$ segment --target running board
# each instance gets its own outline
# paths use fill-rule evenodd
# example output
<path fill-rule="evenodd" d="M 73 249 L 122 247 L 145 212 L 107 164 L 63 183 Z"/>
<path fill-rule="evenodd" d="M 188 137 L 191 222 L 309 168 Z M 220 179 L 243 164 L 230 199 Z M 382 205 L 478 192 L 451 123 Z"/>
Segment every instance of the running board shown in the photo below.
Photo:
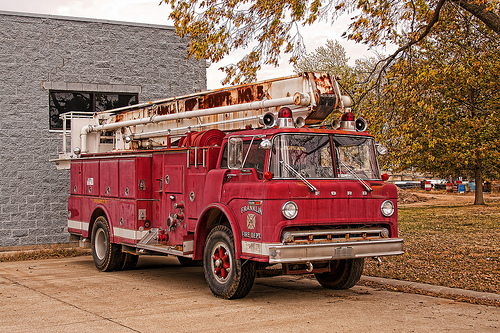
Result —
<path fill-rule="evenodd" d="M 157 238 L 158 240 L 159 229 L 155 228 L 152 228 L 149 233 L 144 236 L 135 246 L 140 250 L 144 250 L 156 252 L 173 255 L 177 256 L 181 256 L 189 258 L 192 258 L 192 254 L 186 254 L 188 255 L 183 254 L 183 251 L 177 250 L 172 246 L 167 245 L 158 243 Z"/>

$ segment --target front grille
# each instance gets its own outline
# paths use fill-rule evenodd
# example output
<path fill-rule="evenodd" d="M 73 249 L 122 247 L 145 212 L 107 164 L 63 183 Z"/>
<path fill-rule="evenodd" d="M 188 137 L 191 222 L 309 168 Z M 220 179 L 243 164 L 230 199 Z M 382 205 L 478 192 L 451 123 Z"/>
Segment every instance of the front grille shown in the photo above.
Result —
<path fill-rule="evenodd" d="M 371 228 L 341 229 L 303 230 L 285 231 L 282 234 L 281 241 L 286 244 L 293 244 L 316 243 L 324 242 L 347 241 L 370 240 L 388 238 L 389 234 L 388 229 L 380 227 L 375 227 Z"/>

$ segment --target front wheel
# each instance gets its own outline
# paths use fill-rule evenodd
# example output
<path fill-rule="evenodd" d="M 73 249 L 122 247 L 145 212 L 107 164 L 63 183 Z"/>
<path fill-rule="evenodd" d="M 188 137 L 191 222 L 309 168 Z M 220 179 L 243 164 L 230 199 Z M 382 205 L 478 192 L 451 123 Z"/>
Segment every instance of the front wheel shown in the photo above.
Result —
<path fill-rule="evenodd" d="M 121 251 L 121 246 L 112 243 L 110 237 L 110 228 L 105 216 L 101 216 L 96 219 L 92 229 L 92 239 L 91 239 L 93 259 L 96 267 L 100 271 L 113 271 L 121 268 L 123 254 Z"/>
<path fill-rule="evenodd" d="M 225 226 L 220 225 L 214 228 L 208 236 L 204 251 L 203 261 L 204 273 L 206 281 L 215 296 L 226 299 L 236 299 L 245 297 L 250 291 L 253 285 L 255 276 L 255 262 L 251 261 L 247 261 L 242 264 L 240 260 L 236 259 L 234 245 L 234 239 L 231 230 Z"/>
<path fill-rule="evenodd" d="M 364 258 L 358 258 L 354 259 L 349 259 L 332 261 L 330 264 L 331 266 L 331 271 L 323 273 L 316 273 L 315 276 L 318 282 L 324 287 L 330 289 L 348 289 L 354 286 L 359 280 L 362 274 L 364 266 Z"/>

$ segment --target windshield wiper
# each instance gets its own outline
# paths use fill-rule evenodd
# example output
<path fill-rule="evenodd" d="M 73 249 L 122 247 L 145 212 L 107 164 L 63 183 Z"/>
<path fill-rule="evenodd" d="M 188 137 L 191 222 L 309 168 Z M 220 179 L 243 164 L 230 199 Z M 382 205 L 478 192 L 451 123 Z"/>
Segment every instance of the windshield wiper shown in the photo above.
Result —
<path fill-rule="evenodd" d="M 360 176 L 355 173 L 351 167 L 347 165 L 343 162 L 339 160 L 337 161 L 356 179 L 365 187 L 368 192 L 374 191 L 373 190 Z"/>
<path fill-rule="evenodd" d="M 281 160 L 280 162 L 287 170 L 292 172 L 310 188 L 311 192 L 314 192 L 315 195 L 319 195 L 320 193 L 320 191 L 313 185 L 291 166 L 287 163 L 285 161 Z"/>

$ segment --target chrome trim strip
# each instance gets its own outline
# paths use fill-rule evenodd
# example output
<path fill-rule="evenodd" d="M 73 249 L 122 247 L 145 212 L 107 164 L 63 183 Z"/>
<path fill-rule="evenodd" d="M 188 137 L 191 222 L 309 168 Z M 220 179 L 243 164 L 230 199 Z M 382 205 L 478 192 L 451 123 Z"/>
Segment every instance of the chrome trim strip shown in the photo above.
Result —
<path fill-rule="evenodd" d="M 116 227 L 113 227 L 113 236 L 137 241 L 142 239 L 145 235 L 149 233 L 149 231 L 139 231 L 128 229 Z"/>
<path fill-rule="evenodd" d="M 269 246 L 272 244 L 266 243 L 255 242 L 247 241 L 242 241 L 242 252 L 246 254 L 269 256 Z"/>
<path fill-rule="evenodd" d="M 340 242 L 332 242 L 316 244 L 269 244 L 269 263 L 297 263 L 309 261 L 331 260 L 386 256 L 399 255 L 403 254 L 403 239 L 397 238 L 391 239 L 362 241 Z"/>
<path fill-rule="evenodd" d="M 68 220 L 68 228 L 73 229 L 84 231 L 87 231 L 89 227 L 89 223 L 73 220 Z"/>
<path fill-rule="evenodd" d="M 182 251 L 176 250 L 169 246 L 165 246 L 157 245 L 158 246 L 152 245 L 142 244 L 138 243 L 136 246 L 137 248 L 151 251 L 156 252 L 169 254 L 177 256 L 181 256 L 189 258 L 192 258 L 192 254 L 188 255 L 184 255 Z"/>

